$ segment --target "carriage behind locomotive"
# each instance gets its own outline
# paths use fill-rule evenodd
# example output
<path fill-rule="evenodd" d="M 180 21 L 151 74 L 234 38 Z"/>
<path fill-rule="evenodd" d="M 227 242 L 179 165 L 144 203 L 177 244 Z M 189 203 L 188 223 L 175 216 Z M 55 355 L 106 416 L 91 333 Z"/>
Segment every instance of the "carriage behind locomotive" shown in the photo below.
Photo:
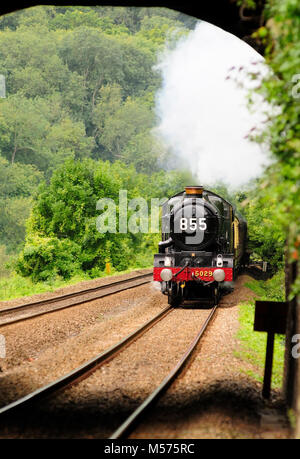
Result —
<path fill-rule="evenodd" d="M 234 280 L 239 269 L 247 263 L 246 241 L 247 237 L 247 223 L 236 210 L 233 205 L 220 196 L 197 185 L 196 187 L 186 187 L 184 191 L 177 194 L 166 201 L 162 207 L 162 240 L 159 244 L 159 253 L 154 255 L 154 270 L 153 275 L 154 281 L 160 282 L 162 292 L 167 295 L 170 304 L 177 305 L 186 300 L 206 300 L 215 304 L 218 300 L 222 289 L 232 289 Z"/>

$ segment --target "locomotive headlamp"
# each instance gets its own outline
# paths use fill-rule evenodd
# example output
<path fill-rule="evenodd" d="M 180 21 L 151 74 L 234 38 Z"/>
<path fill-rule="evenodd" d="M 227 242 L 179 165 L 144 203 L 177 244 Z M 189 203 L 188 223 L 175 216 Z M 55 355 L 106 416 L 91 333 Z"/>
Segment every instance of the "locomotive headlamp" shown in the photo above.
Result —
<path fill-rule="evenodd" d="M 189 195 L 202 195 L 203 191 L 203 186 L 191 186 L 189 187 L 185 187 L 185 193 Z"/>
<path fill-rule="evenodd" d="M 162 269 L 161 273 L 160 271 L 160 276 L 163 281 L 169 281 L 171 280 L 173 276 L 172 271 L 171 269 Z"/>
<path fill-rule="evenodd" d="M 165 257 L 164 261 L 164 265 L 168 267 L 170 267 L 172 264 L 172 258 L 170 257 Z"/>
<path fill-rule="evenodd" d="M 220 282 L 224 281 L 225 277 L 225 271 L 221 269 L 215 269 L 213 273 L 213 277 L 215 281 Z"/>

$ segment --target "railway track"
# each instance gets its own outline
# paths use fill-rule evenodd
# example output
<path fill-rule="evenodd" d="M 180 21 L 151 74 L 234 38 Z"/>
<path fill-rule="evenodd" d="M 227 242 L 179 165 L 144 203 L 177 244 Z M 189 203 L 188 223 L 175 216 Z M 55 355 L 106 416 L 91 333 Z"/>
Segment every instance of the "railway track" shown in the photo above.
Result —
<path fill-rule="evenodd" d="M 120 426 L 110 437 L 110 439 L 119 439 L 128 436 L 134 429 L 153 405 L 159 400 L 171 384 L 179 375 L 191 357 L 215 313 L 218 305 L 213 307 L 205 321 L 181 358 L 161 383 L 136 409 Z"/>
<path fill-rule="evenodd" d="M 33 302 L 0 310 L 0 326 L 6 325 L 29 319 L 70 307 L 79 305 L 116 293 L 126 290 L 151 282 L 153 274 L 152 272 L 138 275 L 130 278 L 117 281 L 107 284 L 82 290 L 75 292 Z"/>
<path fill-rule="evenodd" d="M 142 326 L 113 346 L 61 378 L 36 390 L 14 402 L 0 408 L 0 415 L 11 414 L 14 416 L 16 412 L 23 408 L 29 409 L 43 398 L 53 395 L 85 379 L 102 365 L 108 362 L 119 354 L 127 347 L 141 337 L 155 325 L 163 319 L 172 311 L 176 313 L 176 309 L 168 306 Z M 144 415 L 163 394 L 180 373 L 191 357 L 203 334 L 215 313 L 217 306 L 211 309 L 204 322 L 178 362 L 158 386 L 146 399 L 112 435 L 109 439 L 115 439 L 122 438 L 130 433 L 142 420 Z"/>
<path fill-rule="evenodd" d="M 17 410 L 25 407 L 27 408 L 42 398 L 49 396 L 78 382 L 86 378 L 100 366 L 118 354 L 129 345 L 151 328 L 159 321 L 163 319 L 172 309 L 172 307 L 168 306 L 132 333 L 108 349 L 66 375 L 50 383 L 7 405 L 0 408 L 0 416 L 6 413 L 12 413 Z"/>

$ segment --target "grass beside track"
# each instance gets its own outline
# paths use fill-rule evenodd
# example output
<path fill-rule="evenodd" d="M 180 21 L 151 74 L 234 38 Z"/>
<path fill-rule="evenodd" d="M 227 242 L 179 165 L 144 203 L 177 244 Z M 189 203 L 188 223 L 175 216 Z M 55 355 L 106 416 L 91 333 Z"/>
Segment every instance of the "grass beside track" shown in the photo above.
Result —
<path fill-rule="evenodd" d="M 4 301 L 16 298 L 47 292 L 52 292 L 56 289 L 73 285 L 83 281 L 93 280 L 91 277 L 83 274 L 78 274 L 67 280 L 63 280 L 62 278 L 58 278 L 52 281 L 46 282 L 34 282 L 29 278 L 22 277 L 16 274 L 12 274 L 8 277 L 0 279 L 0 301 Z M 143 268 L 140 267 L 136 268 L 131 268 L 125 271 L 118 271 L 112 270 L 111 274 L 107 274 L 105 271 L 96 277 L 111 277 L 146 268 L 150 268 L 151 266 Z"/>
<path fill-rule="evenodd" d="M 254 280 L 245 284 L 256 294 L 256 298 L 252 301 L 239 305 L 239 318 L 240 326 L 237 337 L 240 342 L 240 348 L 235 353 L 236 356 L 246 362 L 251 364 L 252 369 L 241 369 L 242 372 L 247 374 L 260 382 L 264 381 L 263 380 L 267 335 L 265 332 L 253 332 L 255 305 L 255 299 L 261 300 L 284 301 L 284 273 L 279 271 L 276 275 L 267 281 L 260 281 Z M 284 363 L 284 343 L 285 336 L 276 334 L 275 336 L 272 377 L 272 388 L 281 388 L 282 382 Z"/>

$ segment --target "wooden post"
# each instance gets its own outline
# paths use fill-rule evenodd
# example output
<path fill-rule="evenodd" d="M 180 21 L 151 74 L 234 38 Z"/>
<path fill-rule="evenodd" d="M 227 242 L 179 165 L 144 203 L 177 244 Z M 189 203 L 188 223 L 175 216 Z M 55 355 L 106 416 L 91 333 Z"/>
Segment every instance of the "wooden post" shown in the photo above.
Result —
<path fill-rule="evenodd" d="M 286 333 L 287 312 L 287 302 L 262 301 L 256 301 L 255 308 L 254 331 L 263 331 L 268 333 L 267 338 L 267 342 L 264 377 L 262 396 L 265 398 L 269 398 L 271 389 L 272 367 L 273 361 L 274 341 L 275 333 L 284 334 Z"/>
<path fill-rule="evenodd" d="M 271 384 L 272 372 L 273 356 L 274 344 L 274 340 L 275 334 L 272 332 L 268 332 L 267 337 L 267 344 L 266 353 L 265 364 L 264 377 L 262 395 L 263 397 L 268 399 L 270 396 Z"/>

